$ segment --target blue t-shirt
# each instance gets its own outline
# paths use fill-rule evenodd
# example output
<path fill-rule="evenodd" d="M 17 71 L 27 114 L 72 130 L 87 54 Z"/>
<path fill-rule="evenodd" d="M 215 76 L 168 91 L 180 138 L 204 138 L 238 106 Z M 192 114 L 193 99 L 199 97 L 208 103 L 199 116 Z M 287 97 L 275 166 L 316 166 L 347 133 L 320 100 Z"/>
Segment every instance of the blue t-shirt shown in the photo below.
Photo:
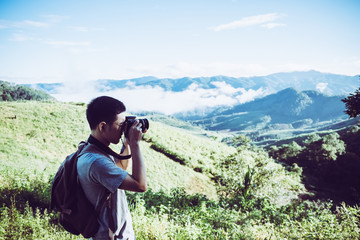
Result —
<path fill-rule="evenodd" d="M 107 208 L 105 208 L 105 203 L 100 209 L 100 227 L 97 233 L 92 239 L 95 240 L 109 239 L 109 226 L 107 214 L 110 214 L 115 224 L 115 229 L 114 233 L 115 239 L 135 239 L 135 235 L 132 226 L 132 221 L 127 202 L 124 190 L 119 189 L 119 187 L 128 174 L 127 172 L 116 165 L 113 157 L 101 151 L 96 145 L 88 143 L 83 150 L 78 158 L 77 169 L 79 180 L 86 196 L 95 208 L 100 204 L 102 199 L 110 192 L 112 193 L 110 203 L 111 209 L 111 213 L 107 213 Z"/>

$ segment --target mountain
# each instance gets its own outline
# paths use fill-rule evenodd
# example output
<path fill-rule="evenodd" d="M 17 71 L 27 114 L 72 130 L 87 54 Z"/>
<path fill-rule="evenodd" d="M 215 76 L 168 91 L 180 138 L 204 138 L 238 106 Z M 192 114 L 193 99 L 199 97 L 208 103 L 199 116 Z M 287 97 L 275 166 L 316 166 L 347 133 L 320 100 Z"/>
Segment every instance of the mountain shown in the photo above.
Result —
<path fill-rule="evenodd" d="M 150 87 L 164 89 L 166 92 L 165 96 L 173 95 L 178 100 L 171 99 L 178 104 L 183 104 L 183 98 L 195 99 L 187 110 L 172 113 L 174 117 L 193 122 L 210 130 L 228 131 L 232 134 L 246 134 L 255 142 L 293 137 L 305 133 L 322 129 L 334 129 L 336 124 L 344 121 L 347 117 L 344 113 L 344 105 L 340 100 L 350 93 L 354 92 L 359 86 L 358 76 L 349 76 L 327 73 L 313 71 L 299 72 L 278 73 L 265 76 L 241 77 L 237 78 L 224 76 L 203 77 L 191 78 L 187 77 L 175 79 L 166 78 L 160 79 L 152 76 L 124 80 L 102 79 L 92 82 L 97 90 L 104 94 L 117 89 L 135 90 L 139 87 L 147 87 L 140 90 L 155 90 Z M 67 90 L 61 82 L 56 84 L 36 84 L 35 87 L 55 95 L 60 89 Z M 166 105 L 167 98 L 163 97 L 158 101 L 159 106 Z M 152 111 L 148 108 L 137 111 L 162 112 L 158 108 Z M 162 94 L 163 90 L 151 92 L 150 98 L 157 93 Z M 172 94 L 183 92 L 186 94 Z M 220 105 L 230 103 L 233 105 Z M 82 95 L 76 91 L 76 95 Z"/>
<path fill-rule="evenodd" d="M 217 87 L 216 82 L 224 82 L 234 88 L 244 88 L 245 90 L 262 88 L 267 89 L 272 93 L 291 87 L 300 90 L 315 90 L 320 91 L 328 95 L 345 95 L 355 90 L 358 86 L 358 76 L 349 76 L 318 72 L 311 70 L 313 71 L 301 72 L 278 73 L 265 76 L 243 77 L 238 78 L 223 76 L 188 78 L 171 79 L 167 78 L 163 79 L 158 79 L 154 77 L 148 77 L 124 80 L 102 80 L 98 82 L 107 89 L 120 88 L 128 85 L 139 86 L 143 86 L 145 85 L 155 87 L 155 86 L 160 87 L 168 91 L 179 92 L 186 90 L 190 85 L 195 84 L 200 88 L 207 89 L 213 89 Z"/>
<path fill-rule="evenodd" d="M 341 102 L 342 97 L 338 96 L 327 96 L 315 91 L 298 91 L 292 88 L 288 88 L 286 89 L 259 99 L 247 103 L 234 106 L 227 109 L 220 108 L 207 116 L 213 118 L 219 116 L 231 116 L 236 114 L 244 117 L 249 114 L 257 114 L 262 117 L 270 117 L 269 120 L 273 123 L 290 123 L 304 119 L 310 119 L 315 122 L 331 120 L 332 119 L 337 119 L 345 116 L 344 112 L 344 103 Z"/>
<path fill-rule="evenodd" d="M 352 92 L 359 87 L 359 83 L 358 76 L 349 76 L 327 73 L 322 73 L 317 71 L 311 70 L 312 71 L 301 72 L 277 73 L 262 77 L 251 77 L 247 79 L 251 80 L 258 86 L 265 87 L 271 91 L 276 92 L 282 90 L 286 88 L 294 88 L 301 91 L 306 90 L 316 90 L 328 95 L 346 95 L 350 92 Z"/>
<path fill-rule="evenodd" d="M 236 133 L 248 135 L 254 141 L 260 141 L 287 137 L 313 131 L 322 128 L 329 128 L 330 125 L 344 121 L 347 117 L 344 112 L 345 108 L 340 96 L 328 96 L 315 91 L 298 91 L 293 88 L 288 88 L 273 94 L 247 103 L 225 108 L 219 108 L 206 116 L 196 119 L 192 118 L 193 123 L 200 125 L 209 130 L 237 132 Z"/>
<path fill-rule="evenodd" d="M 301 91 L 306 90 L 316 90 L 328 95 L 346 95 L 358 88 L 358 77 L 317 72 L 312 70 L 313 71 L 299 72 L 278 73 L 265 76 L 241 77 L 236 78 L 224 76 L 202 77 L 191 78 L 187 77 L 175 79 L 165 78 L 160 79 L 152 76 L 137 78 L 120 80 L 108 79 L 101 79 L 96 81 L 95 83 L 98 89 L 103 92 L 119 88 L 142 86 L 160 87 L 167 91 L 180 92 L 185 90 L 194 84 L 203 89 L 214 89 L 218 87 L 217 82 L 223 82 L 234 88 L 242 88 L 246 90 L 254 89 L 254 90 L 262 88 L 267 89 L 271 94 L 291 87 Z M 56 89 L 60 88 L 64 84 L 60 83 L 55 83 L 51 84 L 35 84 L 34 87 L 45 91 L 52 94 L 56 93 Z"/>

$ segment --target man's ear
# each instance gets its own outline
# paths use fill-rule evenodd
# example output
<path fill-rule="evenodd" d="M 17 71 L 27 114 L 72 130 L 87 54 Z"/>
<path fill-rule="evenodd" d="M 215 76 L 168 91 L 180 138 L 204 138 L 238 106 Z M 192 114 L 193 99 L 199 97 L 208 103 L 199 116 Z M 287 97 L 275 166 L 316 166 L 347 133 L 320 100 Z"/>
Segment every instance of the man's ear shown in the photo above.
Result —
<path fill-rule="evenodd" d="M 98 129 L 100 132 L 104 132 L 105 131 L 106 123 L 107 122 L 100 122 L 98 125 Z"/>

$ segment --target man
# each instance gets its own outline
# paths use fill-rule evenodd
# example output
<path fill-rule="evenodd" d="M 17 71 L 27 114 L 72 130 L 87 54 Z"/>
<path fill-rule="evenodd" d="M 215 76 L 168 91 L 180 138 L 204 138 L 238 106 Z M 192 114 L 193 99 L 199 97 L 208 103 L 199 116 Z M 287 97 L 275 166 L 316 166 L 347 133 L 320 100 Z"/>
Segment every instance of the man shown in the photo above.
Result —
<path fill-rule="evenodd" d="M 126 108 L 122 102 L 111 97 L 102 96 L 92 100 L 87 107 L 86 114 L 88 122 L 90 126 L 91 132 L 87 145 L 81 153 L 78 159 L 77 168 L 79 180 L 86 196 L 96 208 L 100 208 L 99 215 L 100 228 L 92 240 L 125 239 L 135 239 L 131 216 L 128 207 L 126 197 L 124 190 L 139 192 L 146 192 L 147 186 L 146 171 L 144 161 L 140 149 L 140 141 L 142 137 L 141 123 L 137 120 L 130 128 L 123 145 L 124 149 L 120 156 L 113 152 L 109 147 L 110 143 L 118 144 L 125 128 L 125 112 Z M 119 160 L 124 155 L 131 155 L 132 164 L 132 175 L 125 171 L 130 164 L 130 159 L 124 160 Z M 111 193 L 109 198 L 106 197 Z M 110 208 L 106 207 L 107 203 Z"/>

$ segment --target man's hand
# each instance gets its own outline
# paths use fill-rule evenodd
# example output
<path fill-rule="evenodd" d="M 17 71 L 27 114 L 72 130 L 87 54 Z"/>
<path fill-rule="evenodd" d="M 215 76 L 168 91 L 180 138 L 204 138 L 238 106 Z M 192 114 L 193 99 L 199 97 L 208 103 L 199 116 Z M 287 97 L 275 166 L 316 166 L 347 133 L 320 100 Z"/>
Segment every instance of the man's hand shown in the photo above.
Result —
<path fill-rule="evenodd" d="M 128 139 L 125 140 L 128 142 L 132 156 L 132 160 L 133 164 L 132 169 L 132 174 L 127 176 L 124 180 L 120 187 L 121 189 L 138 192 L 142 192 L 146 191 L 147 187 L 147 183 L 146 170 L 143 158 L 140 149 L 140 142 L 142 138 L 142 133 L 141 124 L 137 119 L 136 122 L 130 127 L 128 135 Z"/>
<path fill-rule="evenodd" d="M 117 159 L 116 161 L 116 165 L 121 168 L 125 170 L 128 170 L 131 164 L 131 158 L 129 159 Z M 122 156 L 126 156 L 131 155 L 131 151 L 130 147 L 126 138 L 124 138 L 123 145 L 120 155 Z"/>
<path fill-rule="evenodd" d="M 142 124 L 138 121 L 140 120 L 136 120 L 130 128 L 128 133 L 128 137 L 127 141 L 129 141 L 130 148 L 132 144 L 136 144 L 140 142 L 142 138 L 142 128 L 141 130 Z"/>

